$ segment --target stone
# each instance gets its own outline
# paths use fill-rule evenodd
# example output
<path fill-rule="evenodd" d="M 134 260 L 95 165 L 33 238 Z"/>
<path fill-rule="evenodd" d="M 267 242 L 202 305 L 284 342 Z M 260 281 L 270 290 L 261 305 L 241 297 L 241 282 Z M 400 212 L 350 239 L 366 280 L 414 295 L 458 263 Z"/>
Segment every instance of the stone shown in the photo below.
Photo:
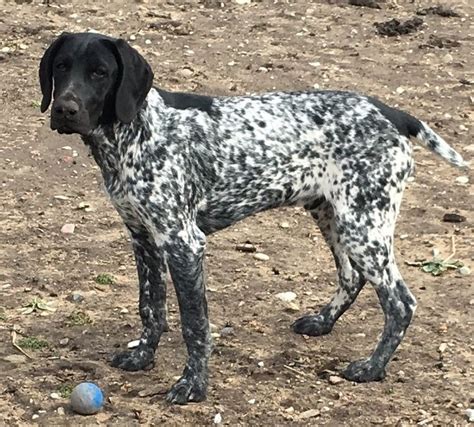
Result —
<path fill-rule="evenodd" d="M 271 258 L 269 256 L 263 253 L 255 253 L 254 256 L 255 259 L 262 261 L 267 261 Z"/>
<path fill-rule="evenodd" d="M 456 182 L 460 184 L 468 184 L 469 182 L 469 177 L 467 176 L 460 176 L 455 179 Z"/>
<path fill-rule="evenodd" d="M 338 376 L 329 376 L 328 381 L 331 384 L 335 385 L 340 383 L 344 381 L 344 379 Z"/>
<path fill-rule="evenodd" d="M 61 233 L 66 234 L 73 234 L 75 230 L 75 224 L 71 224 L 67 223 L 68 224 L 64 224 L 61 229 Z"/>
<path fill-rule="evenodd" d="M 276 297 L 282 301 L 286 302 L 290 302 L 296 299 L 297 296 L 296 293 L 289 291 L 287 292 L 283 292 L 276 294 Z"/>

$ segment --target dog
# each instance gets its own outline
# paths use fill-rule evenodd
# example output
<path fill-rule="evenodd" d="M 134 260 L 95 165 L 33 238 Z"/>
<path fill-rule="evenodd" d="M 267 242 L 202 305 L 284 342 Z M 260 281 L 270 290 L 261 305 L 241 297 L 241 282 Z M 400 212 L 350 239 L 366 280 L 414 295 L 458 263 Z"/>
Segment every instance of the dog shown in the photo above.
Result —
<path fill-rule="evenodd" d="M 143 57 L 125 41 L 94 33 L 63 33 L 49 46 L 41 60 L 39 74 L 42 95 L 41 112 L 45 112 L 51 103 L 51 129 L 66 134 L 80 134 L 100 168 L 106 189 L 131 236 L 139 278 L 139 308 L 143 331 L 137 348 L 113 355 L 112 366 L 131 371 L 142 370 L 154 363 L 154 354 L 166 325 L 166 275 L 169 270 L 177 295 L 188 358 L 182 375 L 166 396 L 169 402 L 180 404 L 206 399 L 211 344 L 203 268 L 206 236 L 258 212 L 282 206 L 301 205 L 312 215 L 333 254 L 338 273 L 339 287 L 332 299 L 319 313 L 305 315 L 292 323 L 293 332 L 313 336 L 328 335 L 337 320 L 351 305 L 367 281 L 375 287 L 385 318 L 383 333 L 373 352 L 368 358 L 351 363 L 341 374 L 347 379 L 358 383 L 384 379 L 386 366 L 402 339 L 415 311 L 416 301 L 403 280 L 394 258 L 394 229 L 405 183 L 413 168 L 409 137 L 416 137 L 428 148 L 455 166 L 467 167 L 461 156 L 423 122 L 374 98 L 341 91 L 278 92 L 252 96 L 216 97 L 170 92 L 153 87 L 153 72 Z"/>

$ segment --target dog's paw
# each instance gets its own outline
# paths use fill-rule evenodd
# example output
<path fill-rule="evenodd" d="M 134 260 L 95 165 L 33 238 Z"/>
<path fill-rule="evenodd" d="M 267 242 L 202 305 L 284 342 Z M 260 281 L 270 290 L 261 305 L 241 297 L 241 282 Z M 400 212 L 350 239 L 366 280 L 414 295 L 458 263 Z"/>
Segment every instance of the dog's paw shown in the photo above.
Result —
<path fill-rule="evenodd" d="M 353 362 L 342 372 L 342 376 L 346 379 L 352 381 L 359 382 L 363 382 L 380 381 L 384 379 L 386 374 L 384 369 L 376 366 L 370 362 L 370 359 L 366 359 Z"/>
<path fill-rule="evenodd" d="M 199 402 L 206 399 L 207 391 L 207 381 L 200 380 L 195 376 L 189 376 L 185 375 L 178 380 L 173 386 L 167 395 L 167 400 L 169 403 L 183 405 L 189 402 Z"/>
<path fill-rule="evenodd" d="M 302 334 L 310 336 L 321 336 L 330 333 L 333 327 L 333 324 L 327 321 L 323 316 L 319 315 L 308 315 L 300 318 L 295 321 L 291 326 L 294 332 L 298 334 Z"/>
<path fill-rule="evenodd" d="M 131 351 L 126 351 L 115 354 L 111 361 L 111 366 L 122 369 L 128 371 L 135 371 L 151 369 L 154 365 L 154 352 L 151 348 L 147 347 L 138 347 Z"/>

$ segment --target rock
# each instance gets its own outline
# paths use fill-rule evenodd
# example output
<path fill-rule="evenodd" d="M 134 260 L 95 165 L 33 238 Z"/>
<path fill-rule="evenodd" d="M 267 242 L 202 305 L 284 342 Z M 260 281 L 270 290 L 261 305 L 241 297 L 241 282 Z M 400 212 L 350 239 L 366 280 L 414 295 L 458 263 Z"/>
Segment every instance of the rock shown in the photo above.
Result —
<path fill-rule="evenodd" d="M 61 232 L 64 234 L 73 234 L 75 230 L 75 225 L 73 224 L 64 224 L 62 228 L 61 227 Z"/>
<path fill-rule="evenodd" d="M 1 360 L 15 364 L 22 364 L 26 362 L 26 357 L 23 355 L 12 354 L 12 355 L 5 356 L 1 358 Z"/>
<path fill-rule="evenodd" d="M 344 381 L 344 379 L 338 376 L 329 376 L 328 381 L 331 384 L 335 385 L 340 383 Z"/>
<path fill-rule="evenodd" d="M 330 375 L 328 379 L 329 383 L 335 385 L 343 382 L 344 380 L 343 378 L 339 377 L 336 375 Z"/>
<path fill-rule="evenodd" d="M 298 418 L 299 420 L 303 420 L 319 416 L 320 415 L 320 411 L 316 409 L 310 409 L 299 414 Z"/>
<path fill-rule="evenodd" d="M 57 393 L 54 392 L 50 394 L 51 399 L 57 400 L 61 398 L 61 396 Z"/>
<path fill-rule="evenodd" d="M 139 338 L 138 340 L 135 340 L 128 342 L 127 347 L 128 349 L 132 349 L 138 347 L 140 343 L 140 342 Z"/>
<path fill-rule="evenodd" d="M 122 308 L 120 311 L 120 314 L 128 314 L 129 312 L 130 311 L 126 308 Z"/>
<path fill-rule="evenodd" d="M 440 254 L 440 250 L 436 248 L 433 248 L 432 251 L 432 256 L 435 258 L 439 256 Z"/>
<path fill-rule="evenodd" d="M 470 267 L 464 266 L 460 268 L 459 267 L 458 271 L 461 275 L 466 276 L 470 275 L 471 273 Z"/>
<path fill-rule="evenodd" d="M 258 367 L 264 368 L 262 367 L 264 367 L 264 363 L 265 362 L 261 361 L 257 363 Z"/>
<path fill-rule="evenodd" d="M 83 301 L 84 299 L 84 297 L 79 293 L 74 292 L 69 296 L 66 298 L 70 301 L 74 303 L 79 303 Z"/>
<path fill-rule="evenodd" d="M 249 400 L 248 399 L 248 403 L 252 405 L 254 405 L 256 403 L 256 399 L 254 398 Z"/>
<path fill-rule="evenodd" d="M 297 296 L 296 293 L 289 291 L 288 292 L 284 292 L 276 294 L 276 297 L 282 301 L 286 302 L 290 302 L 296 299 Z"/>
<path fill-rule="evenodd" d="M 284 311 L 291 313 L 295 313 L 299 311 L 300 309 L 299 305 L 297 303 L 293 302 L 288 302 L 290 303 L 286 303 Z"/>
<path fill-rule="evenodd" d="M 453 57 L 450 53 L 446 53 L 448 54 L 444 55 L 442 59 L 444 63 L 448 64 L 449 63 L 453 62 Z"/>
<path fill-rule="evenodd" d="M 455 213 L 445 213 L 442 220 L 445 222 L 459 223 L 462 222 L 466 221 L 466 217 L 463 216 Z"/>
<path fill-rule="evenodd" d="M 65 409 L 62 407 L 58 407 L 56 410 L 58 414 L 58 415 L 63 416 L 65 415 Z"/>
<path fill-rule="evenodd" d="M 189 77 L 193 76 L 194 72 L 194 71 L 188 68 L 185 68 L 178 70 L 178 74 L 185 78 L 189 78 Z"/>
<path fill-rule="evenodd" d="M 443 353 L 445 352 L 448 346 L 447 343 L 441 343 L 438 349 L 438 352 L 442 354 Z"/>
<path fill-rule="evenodd" d="M 246 5 L 251 3 L 251 0 L 235 0 L 235 4 L 236 3 L 240 5 Z"/>
<path fill-rule="evenodd" d="M 220 332 L 220 336 L 224 337 L 233 336 L 235 335 L 234 328 L 229 326 L 227 326 L 223 328 L 222 329 Z"/>
<path fill-rule="evenodd" d="M 69 341 L 70 341 L 69 338 L 64 338 L 60 340 L 59 343 L 60 345 L 64 347 L 68 345 Z"/>
<path fill-rule="evenodd" d="M 263 253 L 255 253 L 254 256 L 255 259 L 262 261 L 267 261 L 271 258 L 269 256 Z"/>
<path fill-rule="evenodd" d="M 32 417 L 32 420 L 35 420 L 39 418 L 39 415 L 38 414 L 34 414 Z"/>
<path fill-rule="evenodd" d="M 290 226 L 291 225 L 287 222 L 282 222 L 279 224 L 280 228 L 284 229 L 288 229 Z"/>
<path fill-rule="evenodd" d="M 474 422 L 474 409 L 470 408 L 465 411 L 465 414 L 469 422 L 472 423 Z"/>
<path fill-rule="evenodd" d="M 236 245 L 236 250 L 243 252 L 249 253 L 253 253 L 257 251 L 257 248 L 253 245 L 249 243 L 244 243 L 246 244 L 240 244 Z"/>
<path fill-rule="evenodd" d="M 469 177 L 467 176 L 460 176 L 455 179 L 456 182 L 462 184 L 468 184 L 469 182 Z"/>
<path fill-rule="evenodd" d="M 213 423 L 216 424 L 220 424 L 222 421 L 222 417 L 220 413 L 218 413 L 214 416 Z"/>
<path fill-rule="evenodd" d="M 410 236 L 407 234 L 403 234 L 399 236 L 401 240 L 404 240 L 408 238 Z"/>

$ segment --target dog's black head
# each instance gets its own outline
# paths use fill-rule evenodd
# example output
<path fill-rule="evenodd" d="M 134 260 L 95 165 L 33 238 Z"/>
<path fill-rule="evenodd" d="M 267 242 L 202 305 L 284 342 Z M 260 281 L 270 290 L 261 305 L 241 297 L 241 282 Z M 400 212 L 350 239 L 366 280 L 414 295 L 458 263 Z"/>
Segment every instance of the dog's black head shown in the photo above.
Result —
<path fill-rule="evenodd" d="M 149 65 L 138 52 L 121 39 L 115 39 L 95 33 L 64 33 L 49 46 L 41 60 L 39 74 L 42 95 L 41 112 L 45 112 L 50 104 L 53 94 L 53 102 L 51 112 L 51 128 L 61 133 L 76 133 L 87 135 L 100 124 L 108 123 L 118 120 L 124 123 L 130 123 L 135 117 L 152 85 L 153 74 Z"/>

